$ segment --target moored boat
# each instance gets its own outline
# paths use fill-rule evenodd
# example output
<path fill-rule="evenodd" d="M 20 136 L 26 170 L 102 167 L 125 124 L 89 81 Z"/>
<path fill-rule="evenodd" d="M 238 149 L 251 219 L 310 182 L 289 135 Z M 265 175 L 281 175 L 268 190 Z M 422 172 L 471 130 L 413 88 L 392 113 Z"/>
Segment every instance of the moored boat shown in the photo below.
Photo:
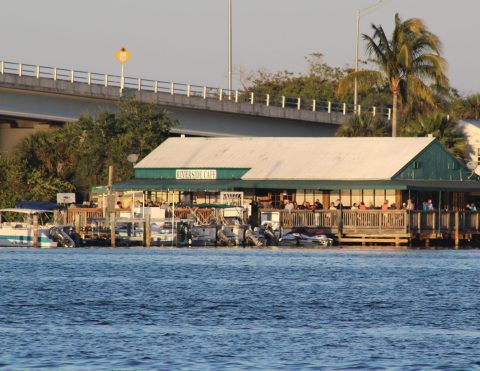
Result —
<path fill-rule="evenodd" d="M 6 209 L 0 209 L 0 246 L 5 247 L 35 247 L 35 234 L 37 233 L 38 248 L 51 248 L 60 246 L 65 247 L 75 247 L 75 243 L 65 230 L 68 226 L 54 224 L 54 215 L 53 211 L 49 210 L 23 209 L 19 208 L 8 208 Z M 38 217 L 38 224 L 34 226 L 34 216 Z"/>

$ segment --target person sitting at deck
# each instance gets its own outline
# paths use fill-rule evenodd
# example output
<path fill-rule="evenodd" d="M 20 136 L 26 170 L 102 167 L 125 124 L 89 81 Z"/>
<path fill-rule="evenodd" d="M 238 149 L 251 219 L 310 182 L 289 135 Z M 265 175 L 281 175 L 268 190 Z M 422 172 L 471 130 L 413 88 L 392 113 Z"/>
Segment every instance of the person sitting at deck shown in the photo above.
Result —
<path fill-rule="evenodd" d="M 477 212 L 477 209 L 474 203 L 472 202 L 470 205 L 470 211 L 475 212 Z"/>
<path fill-rule="evenodd" d="M 123 206 L 121 201 L 117 201 L 116 205 L 115 206 L 116 209 L 123 209 Z"/>
<path fill-rule="evenodd" d="M 337 209 L 334 202 L 331 202 L 329 209 L 330 210 L 337 210 Z"/>
<path fill-rule="evenodd" d="M 317 210 L 322 210 L 323 208 L 323 206 L 318 199 L 317 199 L 315 203 L 314 209 Z"/>
<path fill-rule="evenodd" d="M 409 210 L 414 210 L 415 208 L 415 206 L 412 200 L 410 198 L 409 200 L 408 198 L 407 203 L 406 209 Z"/>
<path fill-rule="evenodd" d="M 388 200 L 385 200 L 381 207 L 381 210 L 384 211 L 388 210 L 389 209 Z"/>
<path fill-rule="evenodd" d="M 433 211 L 434 209 L 433 204 L 431 199 L 428 199 L 427 206 L 427 210 L 429 211 Z"/>
<path fill-rule="evenodd" d="M 291 212 L 294 208 L 294 204 L 292 203 L 288 200 L 285 201 L 285 207 L 283 208 L 287 211 Z"/>
<path fill-rule="evenodd" d="M 367 208 L 364 202 L 362 201 L 360 204 L 359 209 L 362 210 L 366 210 Z"/>
<path fill-rule="evenodd" d="M 358 208 L 358 207 L 357 203 L 353 203 L 352 207 L 351 205 L 351 210 L 357 210 Z"/>

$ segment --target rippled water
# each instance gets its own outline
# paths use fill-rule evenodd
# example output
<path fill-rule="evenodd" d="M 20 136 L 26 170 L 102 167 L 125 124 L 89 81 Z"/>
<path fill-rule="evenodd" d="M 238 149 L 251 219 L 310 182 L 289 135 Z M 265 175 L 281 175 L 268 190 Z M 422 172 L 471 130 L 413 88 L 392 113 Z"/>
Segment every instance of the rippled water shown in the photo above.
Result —
<path fill-rule="evenodd" d="M 480 251 L 375 251 L 371 252 L 280 250 L 160 250 L 62 249 L 56 250 L 0 250 L 0 369 L 149 369 L 289 369 L 465 369 L 480 368 Z"/>

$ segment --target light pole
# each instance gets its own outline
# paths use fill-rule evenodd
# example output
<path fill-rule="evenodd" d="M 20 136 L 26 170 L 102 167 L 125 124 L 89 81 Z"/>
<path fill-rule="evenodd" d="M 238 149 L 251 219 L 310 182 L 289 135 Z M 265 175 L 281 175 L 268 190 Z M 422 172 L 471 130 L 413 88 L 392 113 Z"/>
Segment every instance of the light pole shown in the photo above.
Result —
<path fill-rule="evenodd" d="M 358 58 L 359 50 L 359 32 L 360 20 L 361 16 L 365 15 L 381 7 L 390 0 L 378 0 L 378 2 L 368 7 L 361 9 L 357 9 L 356 18 L 356 32 L 355 55 L 355 72 L 358 73 L 359 56 Z M 354 85 L 354 111 L 356 114 L 358 107 L 357 109 L 358 103 L 358 85 L 357 76 L 355 76 Z"/>
<path fill-rule="evenodd" d="M 229 97 L 230 97 L 232 89 L 232 37 L 232 0 L 228 0 L 228 84 L 229 94 L 228 92 Z"/>

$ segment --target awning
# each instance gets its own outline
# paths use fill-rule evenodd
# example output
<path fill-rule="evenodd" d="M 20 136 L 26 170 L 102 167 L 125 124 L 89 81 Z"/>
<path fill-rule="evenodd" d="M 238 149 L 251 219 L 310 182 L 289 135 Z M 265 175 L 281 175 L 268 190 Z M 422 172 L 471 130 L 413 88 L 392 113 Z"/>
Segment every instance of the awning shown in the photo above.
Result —
<path fill-rule="evenodd" d="M 407 190 L 406 185 L 391 181 L 386 180 L 376 181 L 332 181 L 310 180 L 242 180 L 238 179 L 226 180 L 186 180 L 164 179 L 135 179 L 112 185 L 114 191 L 191 191 L 227 191 L 237 189 L 308 189 L 323 190 L 368 189 L 390 189 Z"/>
<path fill-rule="evenodd" d="M 225 191 L 229 191 L 237 189 L 278 189 L 282 190 L 289 189 L 337 190 L 379 189 L 400 190 L 448 191 L 468 192 L 471 191 L 480 191 L 480 182 L 472 180 L 460 181 L 451 181 L 443 180 L 433 181 L 411 180 L 405 181 L 395 180 L 355 180 L 351 181 L 341 180 L 337 181 L 307 180 L 243 180 L 237 179 L 227 180 L 223 179 L 211 180 L 187 180 L 165 179 L 136 179 L 119 183 L 113 185 L 113 191 L 182 191 L 186 192 L 205 191 L 214 192 Z"/>
<path fill-rule="evenodd" d="M 411 180 L 406 181 L 396 181 L 396 183 L 402 184 L 410 190 L 437 191 L 465 192 L 471 192 L 480 191 L 480 182 L 475 180 L 456 181 L 440 180 L 433 181 Z"/>

